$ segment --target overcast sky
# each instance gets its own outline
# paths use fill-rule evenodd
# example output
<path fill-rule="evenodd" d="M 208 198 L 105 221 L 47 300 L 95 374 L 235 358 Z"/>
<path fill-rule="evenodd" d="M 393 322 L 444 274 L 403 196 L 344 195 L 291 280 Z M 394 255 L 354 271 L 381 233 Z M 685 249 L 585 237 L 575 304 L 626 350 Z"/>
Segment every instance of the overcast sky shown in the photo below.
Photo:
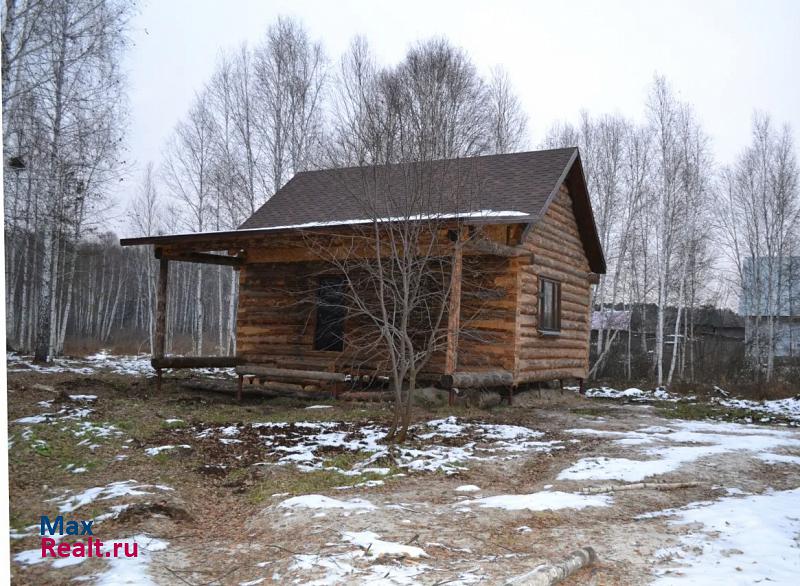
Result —
<path fill-rule="evenodd" d="M 576 121 L 582 108 L 592 113 L 616 112 L 641 119 L 646 90 L 656 71 L 666 76 L 683 99 L 692 102 L 711 142 L 718 163 L 729 163 L 747 142 L 753 109 L 768 111 L 777 122 L 787 122 L 800 133 L 800 1 L 644 1 L 546 2 L 403 0 L 392 2 L 365 1 L 199 0 L 145 0 L 133 25 L 132 46 L 126 59 L 131 113 L 127 161 L 132 164 L 130 177 L 120 184 L 117 197 L 123 205 L 135 190 L 141 170 L 149 159 L 158 163 L 166 138 L 189 107 L 194 94 L 210 78 L 221 50 L 259 42 L 269 24 L 280 14 L 300 18 L 313 38 L 321 41 L 332 63 L 337 60 L 354 35 L 365 34 L 378 57 L 385 63 L 398 62 L 413 41 L 439 35 L 466 49 L 483 72 L 498 63 L 507 69 L 530 119 L 532 145 L 536 145 L 553 122 L 560 120 Z"/>

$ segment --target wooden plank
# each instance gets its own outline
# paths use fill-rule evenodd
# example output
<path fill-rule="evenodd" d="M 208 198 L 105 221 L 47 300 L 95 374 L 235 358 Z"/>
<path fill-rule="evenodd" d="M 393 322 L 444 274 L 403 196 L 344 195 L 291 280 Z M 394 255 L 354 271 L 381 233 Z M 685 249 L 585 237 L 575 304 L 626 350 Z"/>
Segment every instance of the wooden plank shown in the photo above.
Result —
<path fill-rule="evenodd" d="M 160 359 L 164 357 L 165 351 L 167 298 L 168 282 L 168 259 L 161 257 L 159 265 L 159 274 L 156 305 L 156 313 L 155 336 L 153 354 L 153 359 Z"/>
<path fill-rule="evenodd" d="M 200 264 L 207 264 L 227 266 L 238 268 L 244 264 L 244 259 L 236 256 L 228 256 L 216 254 L 195 252 L 185 252 L 181 253 L 170 253 L 163 255 L 169 260 L 180 262 L 186 262 Z"/>
<path fill-rule="evenodd" d="M 338 382 L 344 382 L 348 380 L 347 374 L 342 373 L 306 370 L 299 370 L 267 367 L 253 364 L 241 364 L 236 367 L 237 374 L 250 374 L 267 378 L 272 378 L 292 380 L 312 380 Z"/>
<path fill-rule="evenodd" d="M 225 368 L 234 367 L 242 361 L 234 356 L 193 356 L 189 357 L 183 356 L 170 356 L 168 357 L 154 357 L 151 361 L 153 368 L 158 369 L 206 368 Z"/>

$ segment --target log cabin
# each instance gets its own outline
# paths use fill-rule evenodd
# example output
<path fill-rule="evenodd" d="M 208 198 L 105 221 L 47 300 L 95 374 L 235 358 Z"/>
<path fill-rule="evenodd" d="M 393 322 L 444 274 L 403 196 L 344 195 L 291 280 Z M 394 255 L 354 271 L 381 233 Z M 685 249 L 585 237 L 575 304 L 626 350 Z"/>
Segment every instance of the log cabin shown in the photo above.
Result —
<path fill-rule="evenodd" d="M 207 367 L 237 367 L 240 398 L 243 379 L 282 383 L 301 390 L 304 382 L 333 387 L 335 393 L 354 381 L 376 380 L 381 373 L 380 361 L 355 357 L 350 350 L 350 323 L 342 309 L 324 299 L 336 292 L 336 277 L 320 276 L 321 255 L 309 243 L 308 235 L 326 235 L 330 247 L 356 226 L 434 215 L 471 235 L 455 256 L 450 276 L 452 288 L 447 303 L 447 343 L 426 369 L 425 377 L 446 389 L 505 388 L 510 394 L 521 385 L 576 378 L 582 384 L 588 373 L 592 288 L 606 268 L 578 148 L 557 149 L 417 163 L 327 169 L 298 173 L 236 230 L 138 237 L 121 240 L 121 246 L 151 245 L 160 264 L 152 364 L 160 382 L 163 369 Z M 240 272 L 235 356 L 165 356 L 166 316 L 169 267 L 173 261 L 227 265 Z M 423 203 L 410 216 L 407 209 L 395 209 L 405 185 L 396 175 L 422 167 L 448 197 L 439 199 L 435 210 L 426 210 Z M 372 207 L 382 209 L 383 219 L 369 213 L 355 193 L 364 189 L 365 177 L 383 177 L 381 183 L 372 182 Z M 478 270 L 480 283 L 460 279 L 465 265 Z M 318 303 L 299 302 L 299 295 L 315 290 Z"/>

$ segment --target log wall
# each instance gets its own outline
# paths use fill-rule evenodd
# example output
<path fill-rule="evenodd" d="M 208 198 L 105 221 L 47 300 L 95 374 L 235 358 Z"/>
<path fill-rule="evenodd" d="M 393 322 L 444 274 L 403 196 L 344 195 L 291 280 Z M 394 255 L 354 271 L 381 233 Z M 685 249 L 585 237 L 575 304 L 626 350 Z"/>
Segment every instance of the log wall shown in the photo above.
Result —
<path fill-rule="evenodd" d="M 483 236 L 493 242 L 523 249 L 529 254 L 511 257 L 472 251 L 464 254 L 459 341 L 455 372 L 477 373 L 495 371 L 513 372 L 514 384 L 563 378 L 585 378 L 588 372 L 589 338 L 590 269 L 580 237 L 568 189 L 563 185 L 543 218 L 523 237 L 521 225 L 485 227 Z M 243 362 L 287 369 L 372 373 L 386 370 L 385 353 L 376 346 L 357 355 L 348 345 L 348 335 L 366 336 L 364 324 L 345 322 L 345 351 L 339 352 L 313 350 L 316 313 L 315 296 L 323 263 L 310 261 L 301 238 L 282 237 L 256 243 L 246 249 L 246 262 L 240 270 L 239 308 L 237 318 L 237 355 Z M 561 282 L 561 331 L 556 335 L 542 334 L 538 328 L 538 280 L 541 275 Z M 426 372 L 432 376 L 445 373 L 445 349 L 433 356 Z"/>
<path fill-rule="evenodd" d="M 514 342 L 517 295 L 516 279 L 512 270 L 513 259 L 494 256 L 464 257 L 461 308 L 461 326 L 456 371 L 482 372 L 500 369 L 512 371 L 514 367 Z"/>
<path fill-rule="evenodd" d="M 573 210 L 572 199 L 566 187 L 562 185 L 557 195 L 543 217 L 524 238 L 522 245 L 533 254 L 533 262 L 517 260 L 516 273 L 519 303 L 517 309 L 514 375 L 517 383 L 569 378 L 587 378 L 589 363 L 590 314 L 590 270 Z M 561 331 L 556 334 L 543 334 L 538 328 L 539 296 L 539 276 L 561 282 Z"/>
<path fill-rule="evenodd" d="M 345 347 L 343 352 L 313 350 L 316 314 L 315 301 L 319 276 L 324 266 L 320 263 L 247 263 L 241 268 L 237 328 L 237 356 L 244 362 L 283 368 L 372 373 L 386 370 L 386 355 L 380 346 L 364 349 L 364 339 L 378 340 L 377 333 L 368 331 L 368 325 L 351 317 L 344 323 Z M 517 287 L 511 265 L 517 260 L 493 256 L 465 256 L 462 278 L 461 324 L 456 369 L 477 372 L 504 369 L 511 371 L 514 365 L 514 341 Z M 445 371 L 445 348 L 432 357 L 423 374 L 436 378 Z M 357 336 L 356 344 L 348 344 Z"/>
<path fill-rule="evenodd" d="M 314 351 L 315 310 L 312 300 L 315 293 L 315 285 L 311 277 L 317 269 L 308 263 L 256 263 L 244 265 L 240 272 L 240 287 L 237 320 L 237 355 L 243 362 L 277 366 L 282 368 L 327 370 L 333 366 L 337 353 Z"/>

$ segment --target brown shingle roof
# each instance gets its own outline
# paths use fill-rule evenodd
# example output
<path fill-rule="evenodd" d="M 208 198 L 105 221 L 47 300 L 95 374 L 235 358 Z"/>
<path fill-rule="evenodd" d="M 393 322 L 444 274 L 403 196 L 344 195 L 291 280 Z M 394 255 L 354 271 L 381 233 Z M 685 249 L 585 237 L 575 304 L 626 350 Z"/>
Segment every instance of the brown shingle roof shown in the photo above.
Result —
<path fill-rule="evenodd" d="M 302 172 L 296 175 L 242 225 L 240 229 L 272 228 L 317 223 L 347 223 L 358 220 L 404 216 L 408 213 L 464 214 L 470 212 L 493 211 L 492 221 L 534 221 L 542 211 L 548 199 L 563 179 L 577 152 L 575 148 L 559 149 L 394 165 L 339 168 Z M 410 186 L 422 176 L 426 179 L 425 185 L 436 186 L 440 194 L 409 205 L 409 198 L 418 196 Z M 504 215 L 497 212 L 515 212 Z"/>
<path fill-rule="evenodd" d="M 569 188 L 580 235 L 592 272 L 605 273 L 605 261 L 594 221 L 588 192 L 577 148 L 568 148 L 417 163 L 328 169 L 298 173 L 293 178 L 236 230 L 231 231 L 131 238 L 120 240 L 122 246 L 150 244 L 194 246 L 197 250 L 220 250 L 235 246 L 235 242 L 261 232 L 339 225 L 380 219 L 405 218 L 415 215 L 458 216 L 489 223 L 524 223 L 531 227 L 541 218 L 563 182 Z M 217 248 L 202 248 L 205 244 Z"/>

